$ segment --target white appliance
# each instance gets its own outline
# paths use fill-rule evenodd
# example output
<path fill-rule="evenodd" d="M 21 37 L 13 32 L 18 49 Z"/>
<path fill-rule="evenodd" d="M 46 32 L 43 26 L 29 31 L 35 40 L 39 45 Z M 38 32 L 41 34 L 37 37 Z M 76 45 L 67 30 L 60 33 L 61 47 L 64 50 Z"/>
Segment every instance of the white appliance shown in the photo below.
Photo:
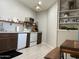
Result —
<path fill-rule="evenodd" d="M 17 31 L 18 33 L 20 28 L 19 27 L 19 26 L 16 27 Z"/>
<path fill-rule="evenodd" d="M 30 46 L 33 46 L 37 44 L 37 32 L 31 32 L 30 37 Z"/>
<path fill-rule="evenodd" d="M 19 33 L 18 36 L 18 45 L 17 49 L 21 49 L 26 47 L 26 46 L 27 34 L 25 33 Z"/>

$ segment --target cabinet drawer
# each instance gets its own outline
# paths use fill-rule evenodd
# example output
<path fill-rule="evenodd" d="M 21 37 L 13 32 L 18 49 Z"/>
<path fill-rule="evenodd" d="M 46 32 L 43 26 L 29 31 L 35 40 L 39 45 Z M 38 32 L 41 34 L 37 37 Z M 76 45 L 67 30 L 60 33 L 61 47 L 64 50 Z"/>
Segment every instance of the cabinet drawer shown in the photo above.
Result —
<path fill-rule="evenodd" d="M 0 38 L 5 37 L 7 37 L 10 36 L 6 33 L 0 33 Z"/>
<path fill-rule="evenodd" d="M 5 37 L 17 37 L 17 33 L 0 33 L 0 38 Z"/>
<path fill-rule="evenodd" d="M 18 34 L 16 33 L 10 33 L 9 36 L 14 37 L 18 36 Z"/>

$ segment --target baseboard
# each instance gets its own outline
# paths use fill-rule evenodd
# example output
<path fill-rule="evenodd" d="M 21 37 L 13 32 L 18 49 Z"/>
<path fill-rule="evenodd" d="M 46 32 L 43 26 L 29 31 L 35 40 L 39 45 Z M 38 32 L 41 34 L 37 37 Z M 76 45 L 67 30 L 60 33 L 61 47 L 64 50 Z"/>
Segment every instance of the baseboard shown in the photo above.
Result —
<path fill-rule="evenodd" d="M 42 44 L 44 44 L 48 47 L 52 49 L 56 48 L 54 47 L 53 47 L 47 43 L 46 42 L 42 42 Z"/>

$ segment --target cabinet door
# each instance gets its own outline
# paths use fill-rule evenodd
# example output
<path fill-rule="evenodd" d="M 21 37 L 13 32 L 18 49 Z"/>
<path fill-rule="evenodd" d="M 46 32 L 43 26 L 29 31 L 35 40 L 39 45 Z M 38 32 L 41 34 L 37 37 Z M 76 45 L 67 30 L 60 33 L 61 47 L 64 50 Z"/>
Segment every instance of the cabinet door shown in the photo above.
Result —
<path fill-rule="evenodd" d="M 16 34 L 12 33 L 0 33 L 0 53 L 5 52 L 11 50 L 13 50 L 17 48 L 17 36 L 18 38 L 17 33 Z"/>
<path fill-rule="evenodd" d="M 18 38 L 12 38 L 8 40 L 9 50 L 17 49 L 17 40 L 16 39 Z"/>
<path fill-rule="evenodd" d="M 17 33 L 11 33 L 13 34 L 9 34 L 8 44 L 9 46 L 9 50 L 17 49 L 17 45 L 18 35 Z"/>
<path fill-rule="evenodd" d="M 8 39 L 4 38 L 0 38 L 0 53 L 3 52 L 7 51 L 9 47 L 8 43 Z"/>
<path fill-rule="evenodd" d="M 38 33 L 37 36 L 37 44 L 40 44 L 42 40 L 42 33 Z"/>
<path fill-rule="evenodd" d="M 26 48 L 30 46 L 30 33 L 27 33 L 27 39 L 26 44 Z"/>

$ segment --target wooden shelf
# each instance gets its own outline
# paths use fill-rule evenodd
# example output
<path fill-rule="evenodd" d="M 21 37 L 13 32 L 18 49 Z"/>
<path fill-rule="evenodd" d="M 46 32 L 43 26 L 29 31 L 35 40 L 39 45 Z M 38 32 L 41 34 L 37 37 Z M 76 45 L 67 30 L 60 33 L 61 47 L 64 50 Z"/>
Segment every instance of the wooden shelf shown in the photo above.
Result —
<path fill-rule="evenodd" d="M 70 12 L 74 12 L 79 11 L 79 9 L 71 9 L 73 10 L 68 10 L 58 11 L 61 13 Z"/>
<path fill-rule="evenodd" d="M 66 23 L 60 23 L 60 25 L 79 25 L 79 22 L 68 22 Z"/>
<path fill-rule="evenodd" d="M 24 23 L 32 23 L 29 21 L 24 21 Z"/>
<path fill-rule="evenodd" d="M 58 17 L 62 19 L 73 18 L 79 18 L 79 14 L 78 16 L 74 16 L 62 17 Z"/>
<path fill-rule="evenodd" d="M 19 24 L 23 24 L 23 22 L 16 22 L 10 21 L 0 20 L 0 22 L 4 22 L 11 23 Z"/>

